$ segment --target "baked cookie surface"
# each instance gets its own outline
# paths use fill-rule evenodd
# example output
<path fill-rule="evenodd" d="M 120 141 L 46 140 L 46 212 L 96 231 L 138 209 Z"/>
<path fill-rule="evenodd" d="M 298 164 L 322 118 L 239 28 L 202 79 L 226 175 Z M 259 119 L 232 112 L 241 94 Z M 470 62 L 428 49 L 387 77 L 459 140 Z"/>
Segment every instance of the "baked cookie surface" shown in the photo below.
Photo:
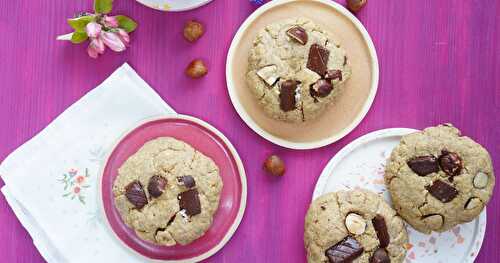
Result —
<path fill-rule="evenodd" d="M 479 215 L 491 197 L 495 182 L 492 164 L 489 153 L 480 145 L 469 138 L 461 135 L 459 130 L 449 124 L 427 128 L 422 131 L 403 136 L 399 144 L 393 151 L 386 167 L 385 176 L 385 182 L 391 194 L 394 207 L 403 218 L 418 231 L 425 233 L 446 231 L 459 224 L 471 221 Z"/>
<path fill-rule="evenodd" d="M 345 82 L 351 75 L 351 70 L 346 53 L 326 32 L 310 20 L 305 18 L 294 18 L 274 23 L 267 26 L 259 32 L 254 41 L 248 58 L 247 85 L 252 91 L 267 115 L 275 119 L 290 122 L 302 122 L 316 118 L 327 108 L 341 92 Z"/>
<path fill-rule="evenodd" d="M 223 183 L 219 175 L 219 168 L 210 158 L 202 154 L 185 142 L 169 137 L 161 137 L 147 142 L 134 154 L 127 159 L 119 169 L 113 187 L 115 205 L 125 223 L 134 230 L 140 238 L 160 245 L 172 246 L 178 244 L 188 244 L 202 236 L 210 226 L 218 206 Z"/>
<path fill-rule="evenodd" d="M 350 190 L 348 191 L 340 191 L 326 194 L 313 201 L 308 210 L 305 220 L 304 240 L 308 262 L 389 262 L 403 262 L 406 254 L 405 244 L 409 241 L 403 221 L 389 205 L 378 195 L 367 190 Z"/>

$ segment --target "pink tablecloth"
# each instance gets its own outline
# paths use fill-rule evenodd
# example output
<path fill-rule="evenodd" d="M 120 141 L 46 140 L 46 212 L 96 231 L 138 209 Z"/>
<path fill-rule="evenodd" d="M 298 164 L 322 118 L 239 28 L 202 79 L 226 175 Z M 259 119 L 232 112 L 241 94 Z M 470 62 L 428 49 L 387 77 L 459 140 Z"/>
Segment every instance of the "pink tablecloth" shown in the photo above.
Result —
<path fill-rule="evenodd" d="M 56 35 L 70 31 L 64 20 L 76 12 L 91 9 L 91 1 L 43 0 L 0 1 L 0 118 L 2 125 L 0 131 L 0 160 L 40 130 L 67 107 L 102 81 L 123 62 L 128 61 L 145 80 L 153 86 L 168 103 L 180 113 L 192 115 L 208 121 L 222 131 L 233 143 L 238 150 L 246 166 L 249 190 L 247 211 L 239 229 L 223 250 L 207 261 L 212 262 L 305 262 L 302 236 L 303 220 L 315 182 L 325 164 L 341 147 L 361 135 L 374 130 L 390 127 L 421 128 L 443 122 L 451 122 L 490 150 L 498 173 L 500 166 L 500 87 L 500 2 L 493 0 L 469 1 L 446 1 L 418 0 L 396 1 L 371 1 L 359 15 L 374 40 L 379 56 L 381 72 L 379 90 L 374 105 L 362 123 L 349 135 L 333 145 L 312 151 L 294 151 L 275 146 L 256 135 L 241 120 L 233 109 L 227 93 L 224 74 L 226 53 L 233 35 L 241 23 L 255 8 L 245 0 L 216 0 L 207 6 L 194 11 L 181 13 L 164 13 L 146 8 L 132 0 L 115 0 L 115 12 L 131 16 L 139 22 L 139 27 L 132 37 L 132 47 L 123 54 L 107 53 L 96 61 L 86 56 L 85 47 L 55 41 Z M 43 262 L 28 236 L 0 194 L 0 240 L 1 262 Z M 477 262 L 497 262 L 500 257 L 498 246 L 500 242 L 500 187 L 496 187 L 496 195 L 488 206 L 488 224 L 486 237 Z M 189 44 L 181 38 L 182 23 L 191 18 L 199 19 L 206 24 L 207 34 L 196 44 Z M 269 153 L 277 153 L 285 159 L 288 171 L 282 179 L 272 178 L 262 172 L 261 163 Z M 183 74 L 184 66 L 196 56 L 208 60 L 209 74 L 204 79 L 195 81 L 186 78 Z"/>

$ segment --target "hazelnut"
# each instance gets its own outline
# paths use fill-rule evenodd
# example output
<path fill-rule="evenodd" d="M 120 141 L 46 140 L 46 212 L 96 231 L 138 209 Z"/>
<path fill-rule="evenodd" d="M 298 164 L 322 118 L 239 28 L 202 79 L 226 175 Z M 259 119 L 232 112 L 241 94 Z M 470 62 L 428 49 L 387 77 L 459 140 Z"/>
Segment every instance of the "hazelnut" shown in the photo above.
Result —
<path fill-rule="evenodd" d="M 367 1 L 368 0 L 347 0 L 347 7 L 350 11 L 354 13 L 359 11 L 366 5 Z"/>
<path fill-rule="evenodd" d="M 352 234 L 356 235 L 360 235 L 364 233 L 366 228 L 366 223 L 364 219 L 364 218 L 359 215 L 354 213 L 351 213 L 346 216 L 345 223 L 345 225 L 348 231 Z"/>
<path fill-rule="evenodd" d="M 202 60 L 198 59 L 195 59 L 189 64 L 185 71 L 186 75 L 194 79 L 200 78 L 206 75 L 208 71 L 207 68 Z"/>
<path fill-rule="evenodd" d="M 473 184 L 475 188 L 477 188 L 481 189 L 486 187 L 488 183 L 488 175 L 482 172 L 478 172 L 473 179 Z"/>
<path fill-rule="evenodd" d="M 190 42 L 194 42 L 200 38 L 204 33 L 204 29 L 203 24 L 197 21 L 193 20 L 188 20 L 190 21 L 187 21 L 184 27 L 183 34 L 185 39 Z"/>
<path fill-rule="evenodd" d="M 266 160 L 264 164 L 264 169 L 271 174 L 275 176 L 280 176 L 284 175 L 285 171 L 285 165 L 282 159 L 279 157 L 275 155 L 270 155 Z"/>

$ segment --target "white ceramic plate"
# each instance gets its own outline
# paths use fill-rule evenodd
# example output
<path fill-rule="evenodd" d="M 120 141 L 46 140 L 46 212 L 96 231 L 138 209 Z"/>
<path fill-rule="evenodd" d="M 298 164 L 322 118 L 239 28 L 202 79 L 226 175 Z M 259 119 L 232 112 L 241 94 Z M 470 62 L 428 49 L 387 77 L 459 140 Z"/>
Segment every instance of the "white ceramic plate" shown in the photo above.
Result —
<path fill-rule="evenodd" d="M 332 158 L 324 169 L 318 180 L 313 193 L 313 200 L 326 193 L 341 190 L 357 188 L 362 188 L 374 191 L 382 195 L 388 203 L 392 204 L 389 193 L 386 189 L 383 178 L 386 161 L 393 149 L 399 142 L 402 136 L 417 131 L 413 129 L 399 128 L 394 128 L 376 131 L 365 135 L 348 144 Z M 407 224 L 407 229 L 409 236 L 409 248 L 406 259 L 406 263 L 413 262 L 433 263 L 454 262 L 473 263 L 478 253 L 483 241 L 486 225 L 486 210 L 484 210 L 477 219 L 469 223 L 460 225 L 447 232 L 427 235 L 420 233 Z"/>
<path fill-rule="evenodd" d="M 314 149 L 330 144 L 342 138 L 354 129 L 365 116 L 371 106 L 377 91 L 379 75 L 378 61 L 374 45 L 368 33 L 359 20 L 340 4 L 330 0 L 273 0 L 262 6 L 249 16 L 240 27 L 234 37 L 229 50 L 226 65 L 226 79 L 228 90 L 233 106 L 246 124 L 259 135 L 271 142 L 284 147 L 294 149 Z M 368 75 L 353 75 L 347 83 L 347 87 L 335 103 L 330 106 L 324 114 L 317 119 L 309 121 L 303 124 L 288 124 L 265 117 L 256 100 L 250 100 L 245 98 L 253 97 L 244 80 L 246 75 L 248 51 L 257 32 L 267 24 L 291 17 L 306 17 L 317 23 L 338 40 L 348 53 L 354 73 L 360 69 L 368 71 Z M 347 27 L 350 29 L 343 32 L 342 27 Z"/>
<path fill-rule="evenodd" d="M 172 12 L 183 11 L 191 10 L 204 5 L 212 1 L 213 0 L 135 0 L 142 4 L 151 8 L 163 11 L 168 11 Z"/>

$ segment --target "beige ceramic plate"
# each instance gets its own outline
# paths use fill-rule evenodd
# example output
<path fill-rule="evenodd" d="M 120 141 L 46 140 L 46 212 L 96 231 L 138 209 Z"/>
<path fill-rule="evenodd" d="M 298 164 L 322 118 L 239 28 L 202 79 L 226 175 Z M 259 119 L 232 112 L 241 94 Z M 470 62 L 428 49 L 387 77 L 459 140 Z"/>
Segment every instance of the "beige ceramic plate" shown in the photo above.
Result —
<path fill-rule="evenodd" d="M 234 38 L 228 53 L 226 68 L 226 75 L 229 94 L 234 107 L 240 116 L 248 126 L 261 136 L 270 141 L 281 146 L 294 149 L 309 149 L 318 148 L 333 143 L 346 135 L 356 127 L 367 113 L 374 99 L 377 90 L 379 74 L 377 55 L 372 41 L 366 30 L 357 18 L 341 5 L 329 0 L 276 0 L 267 3 L 258 9 L 241 25 Z M 317 119 L 301 124 L 292 124 L 274 120 L 266 116 L 251 92 L 247 87 L 245 80 L 248 54 L 256 33 L 270 23 L 291 17 L 305 17 L 311 19 L 327 31 L 346 49 L 352 68 L 353 74 L 344 91 L 336 101 Z"/>

